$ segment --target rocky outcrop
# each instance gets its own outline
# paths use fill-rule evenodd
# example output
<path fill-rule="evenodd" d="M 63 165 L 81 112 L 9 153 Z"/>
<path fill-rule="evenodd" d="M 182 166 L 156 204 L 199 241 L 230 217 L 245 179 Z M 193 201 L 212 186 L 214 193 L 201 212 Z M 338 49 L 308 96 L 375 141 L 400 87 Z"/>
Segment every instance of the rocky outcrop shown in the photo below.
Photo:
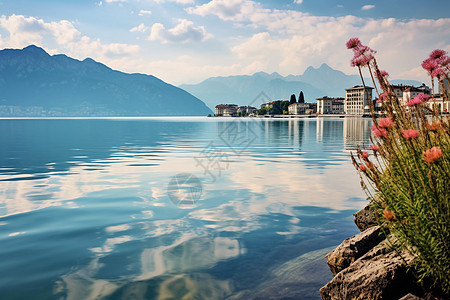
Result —
<path fill-rule="evenodd" d="M 373 212 L 370 208 L 370 204 L 365 207 L 359 211 L 353 214 L 354 218 L 354 221 L 359 230 L 362 232 L 371 227 L 376 225 L 376 221 L 375 216 Z"/>
<path fill-rule="evenodd" d="M 398 299 L 410 292 L 417 292 L 416 280 L 412 274 L 407 271 L 407 265 L 413 258 L 405 252 L 400 256 L 387 245 L 385 240 L 376 246 L 371 250 L 356 260 L 348 267 L 339 272 L 331 281 L 320 290 L 321 295 L 323 300 L 342 299 Z"/>
<path fill-rule="evenodd" d="M 373 213 L 368 206 L 354 214 L 355 223 L 362 232 L 345 240 L 335 249 L 326 255 L 327 262 L 334 278 L 319 290 L 323 300 L 352 299 L 390 299 L 397 300 L 401 298 L 405 300 L 421 299 L 412 294 L 420 295 L 423 293 L 418 285 L 417 280 L 412 273 L 408 271 L 408 265 L 414 258 L 406 252 L 398 253 L 390 247 L 379 226 L 374 226 L 376 220 Z M 390 236 L 389 240 L 394 237 Z"/>
<path fill-rule="evenodd" d="M 363 232 L 345 240 L 340 244 L 337 248 L 326 255 L 328 265 L 333 275 L 335 275 L 341 271 L 348 267 L 355 261 L 377 245 L 385 239 L 384 233 L 383 235 L 379 226 L 375 226 L 367 229 Z"/>

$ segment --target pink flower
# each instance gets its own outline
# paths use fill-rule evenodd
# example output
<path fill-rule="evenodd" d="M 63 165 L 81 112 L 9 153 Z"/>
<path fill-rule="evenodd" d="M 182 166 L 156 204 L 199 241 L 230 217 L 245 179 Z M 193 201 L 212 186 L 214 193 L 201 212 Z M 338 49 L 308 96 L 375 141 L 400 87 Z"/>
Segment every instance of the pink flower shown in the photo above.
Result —
<path fill-rule="evenodd" d="M 362 152 L 362 154 L 361 154 L 364 159 L 368 159 L 369 156 L 368 152 L 364 152 L 366 151 Z"/>
<path fill-rule="evenodd" d="M 439 59 L 439 64 L 443 67 L 445 67 L 450 64 L 450 57 L 446 56 L 444 56 Z"/>
<path fill-rule="evenodd" d="M 354 56 L 351 61 L 351 66 L 359 66 L 357 67 L 369 65 L 368 64 L 374 59 L 374 54 L 377 52 L 366 46 L 362 45 L 362 44 L 358 38 L 351 38 L 346 44 L 348 49 L 352 49 L 354 53 Z"/>
<path fill-rule="evenodd" d="M 371 150 L 376 151 L 380 150 L 379 149 L 379 146 L 377 145 L 371 145 L 370 149 L 371 147 Z"/>
<path fill-rule="evenodd" d="M 422 62 L 422 67 L 426 70 L 427 70 L 429 75 L 433 78 L 437 77 L 438 78 L 446 75 L 450 72 L 449 71 L 448 65 L 450 64 L 450 57 L 448 57 L 447 52 L 443 50 L 439 49 L 437 49 L 432 51 L 429 57 Z"/>
<path fill-rule="evenodd" d="M 367 46 L 361 44 L 357 47 L 353 49 L 353 50 L 355 54 L 359 54 L 368 56 L 372 55 L 376 53 L 376 51 Z"/>
<path fill-rule="evenodd" d="M 402 133 L 403 137 L 407 139 L 411 139 L 416 138 L 418 137 L 419 133 L 417 130 L 411 129 L 405 129 L 407 130 L 403 130 Z"/>
<path fill-rule="evenodd" d="M 421 93 L 407 103 L 408 106 L 412 106 L 423 103 L 423 102 L 427 101 L 430 97 L 431 96 L 423 93 Z"/>
<path fill-rule="evenodd" d="M 442 155 L 442 152 L 440 148 L 438 147 L 432 147 L 432 148 L 425 151 L 424 151 L 423 155 L 423 159 L 427 162 L 430 163 L 434 162 L 439 159 Z"/>
<path fill-rule="evenodd" d="M 422 66 L 431 76 L 432 71 L 439 66 L 436 60 L 432 58 L 427 58 L 422 62 Z"/>
<path fill-rule="evenodd" d="M 378 120 L 378 126 L 382 128 L 388 128 L 393 126 L 394 124 L 391 118 L 383 118 Z"/>
<path fill-rule="evenodd" d="M 417 104 L 419 104 L 415 99 L 411 99 L 413 100 L 408 101 L 407 105 L 409 106 L 413 106 Z"/>
<path fill-rule="evenodd" d="M 381 128 L 376 128 L 376 127 L 374 123 L 371 128 L 373 132 L 376 135 L 374 136 L 381 137 L 387 137 L 388 131 L 386 129 L 379 127 Z"/>
<path fill-rule="evenodd" d="M 352 67 L 359 66 L 364 66 L 368 65 L 369 62 L 374 58 L 373 55 L 368 56 L 364 55 L 358 55 L 360 56 L 355 56 L 351 61 L 351 65 Z"/>
<path fill-rule="evenodd" d="M 437 59 L 441 58 L 441 57 L 446 55 L 446 51 L 440 49 L 436 49 L 432 51 L 430 55 L 430 58 Z"/>
<path fill-rule="evenodd" d="M 352 49 L 357 47 L 361 45 L 361 43 L 359 39 L 357 38 L 351 38 L 347 41 L 346 45 L 348 49 Z"/>
<path fill-rule="evenodd" d="M 359 165 L 360 171 L 365 172 L 367 169 L 368 168 L 364 165 L 360 165 L 360 167 Z"/>
<path fill-rule="evenodd" d="M 387 92 L 385 92 L 381 94 L 379 100 L 376 101 L 379 103 L 381 103 L 387 100 L 388 100 L 388 96 Z"/>
<path fill-rule="evenodd" d="M 431 76 L 434 77 L 439 78 L 437 77 L 444 76 L 445 76 L 445 74 L 442 68 L 440 67 L 435 68 L 431 73 Z"/>
<path fill-rule="evenodd" d="M 386 71 L 382 70 L 379 70 L 381 71 L 375 73 L 375 75 L 379 83 L 384 82 L 384 79 L 388 77 L 389 75 Z"/>

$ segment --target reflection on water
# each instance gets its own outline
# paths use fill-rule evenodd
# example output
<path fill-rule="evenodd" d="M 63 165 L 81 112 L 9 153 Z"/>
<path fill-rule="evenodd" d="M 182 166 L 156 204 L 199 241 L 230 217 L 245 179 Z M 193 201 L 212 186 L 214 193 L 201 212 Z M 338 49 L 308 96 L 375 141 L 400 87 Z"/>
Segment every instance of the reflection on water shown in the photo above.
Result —
<path fill-rule="evenodd" d="M 358 118 L 290 119 L 148 118 L 134 119 L 34 119 L 0 120 L 0 239 L 3 246 L 0 250 L 0 294 L 9 299 L 29 299 L 30 295 L 40 299 L 251 299 L 251 295 L 286 298 L 304 295 L 303 299 L 319 299 L 318 290 L 330 277 L 322 254 L 358 229 L 353 225 L 351 214 L 365 204 L 364 196 L 359 187 L 357 175 L 350 164 L 348 151 L 359 145 L 368 145 L 370 120 Z M 181 209 L 171 200 L 167 188 L 177 174 L 192 174 L 202 183 L 202 195 L 195 204 Z M 209 160 L 208 169 L 199 165 L 198 157 Z M 227 165 L 220 165 L 226 155 Z M 218 160 L 217 150 L 224 155 Z"/>
<path fill-rule="evenodd" d="M 353 150 L 358 145 L 362 146 L 367 145 L 369 137 L 370 127 L 371 123 L 367 121 L 367 119 L 360 118 L 356 117 L 349 117 L 343 122 L 344 134 L 345 145 L 345 149 L 349 150 Z"/>

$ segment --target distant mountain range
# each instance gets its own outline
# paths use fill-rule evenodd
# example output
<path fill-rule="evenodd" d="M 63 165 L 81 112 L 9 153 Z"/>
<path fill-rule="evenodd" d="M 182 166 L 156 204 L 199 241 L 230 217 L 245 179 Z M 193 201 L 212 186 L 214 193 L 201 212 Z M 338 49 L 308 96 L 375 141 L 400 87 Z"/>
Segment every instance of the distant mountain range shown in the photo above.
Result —
<path fill-rule="evenodd" d="M 345 89 L 362 84 L 359 75 L 347 75 L 340 71 L 333 69 L 326 64 L 322 64 L 319 68 L 308 67 L 302 75 L 289 75 L 284 77 L 277 73 L 267 74 L 269 73 L 259 72 L 252 75 L 246 75 L 222 77 L 211 77 L 198 84 L 189 84 L 180 85 L 179 87 L 202 99 L 213 110 L 215 105 L 223 103 L 231 103 L 241 105 L 247 105 L 253 102 L 255 98 L 263 91 L 271 100 L 289 100 L 291 94 L 295 94 L 298 99 L 299 91 L 303 91 L 306 102 L 315 102 L 315 99 L 323 96 L 336 97 L 345 97 Z M 390 83 L 397 84 L 404 84 L 417 86 L 422 84 L 420 82 L 412 80 L 394 80 Z M 372 85 L 370 79 L 366 79 L 366 85 Z"/>
<path fill-rule="evenodd" d="M 81 61 L 62 55 L 50 55 L 41 48 L 32 45 L 21 50 L 7 49 L 0 51 L 0 116 L 175 116 L 198 115 L 205 116 L 213 112 L 202 101 L 182 89 L 166 83 L 154 76 L 141 74 L 129 74 L 113 70 L 108 67 L 89 58 Z"/>

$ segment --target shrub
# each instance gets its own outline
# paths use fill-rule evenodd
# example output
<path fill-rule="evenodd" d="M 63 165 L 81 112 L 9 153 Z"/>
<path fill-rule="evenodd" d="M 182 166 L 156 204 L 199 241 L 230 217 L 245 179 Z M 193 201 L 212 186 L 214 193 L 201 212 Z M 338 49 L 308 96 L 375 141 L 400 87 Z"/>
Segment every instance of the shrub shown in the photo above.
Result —
<path fill-rule="evenodd" d="M 433 84 L 432 95 L 421 94 L 405 103 L 399 101 L 387 79 L 387 72 L 380 70 L 374 55 L 375 51 L 364 45 L 356 38 L 351 38 L 346 45 L 356 54 L 350 63 L 358 68 L 364 85 L 361 69 L 367 67 L 376 88 L 375 76 L 382 91 L 377 91 L 385 117 L 377 118 L 373 103 L 369 101 L 373 125 L 372 145 L 367 152 L 358 148 L 356 155 L 352 155 L 352 161 L 361 176 L 361 185 L 371 201 L 379 223 L 385 230 L 391 232 L 398 240 L 397 246 L 407 250 L 414 256 L 413 267 L 417 271 L 419 282 L 430 281 L 433 288 L 447 296 L 450 296 L 450 153 L 449 121 L 445 115 L 440 114 L 431 104 L 437 102 Z M 433 82 L 437 79 L 442 91 L 442 101 L 448 101 L 448 91 L 444 82 L 449 79 L 450 60 L 445 51 L 435 49 L 422 65 L 428 72 Z"/>

